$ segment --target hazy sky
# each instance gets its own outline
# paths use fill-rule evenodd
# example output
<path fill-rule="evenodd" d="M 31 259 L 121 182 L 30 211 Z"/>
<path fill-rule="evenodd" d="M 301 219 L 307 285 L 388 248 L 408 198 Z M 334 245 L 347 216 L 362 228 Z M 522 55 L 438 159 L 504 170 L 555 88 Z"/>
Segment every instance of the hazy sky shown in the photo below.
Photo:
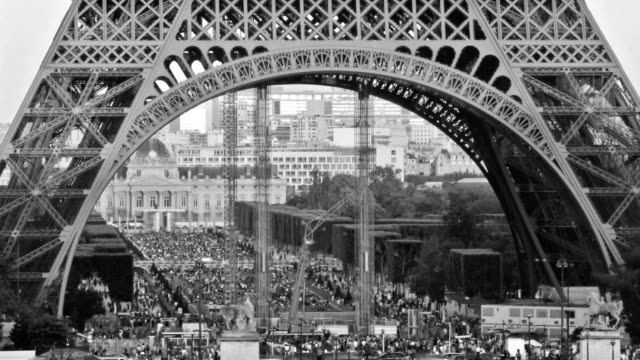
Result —
<path fill-rule="evenodd" d="M 0 78 L 2 82 L 0 89 L 0 123 L 12 121 L 45 55 L 71 0 L 0 0 Z M 636 27 L 640 10 L 640 0 L 586 0 L 598 23 L 632 81 L 636 89 L 640 89 L 640 29 Z"/>

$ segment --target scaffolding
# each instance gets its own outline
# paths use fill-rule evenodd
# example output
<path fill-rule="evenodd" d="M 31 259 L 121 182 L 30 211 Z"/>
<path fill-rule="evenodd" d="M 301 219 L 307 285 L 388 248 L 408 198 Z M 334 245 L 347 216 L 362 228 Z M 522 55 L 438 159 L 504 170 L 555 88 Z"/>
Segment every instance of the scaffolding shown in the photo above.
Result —
<path fill-rule="evenodd" d="M 356 309 L 356 321 L 359 334 L 369 335 L 371 331 L 372 318 L 371 295 L 371 287 L 374 268 L 374 262 L 373 243 L 371 238 L 370 229 L 373 217 L 371 197 L 369 189 L 369 176 L 371 168 L 373 150 L 371 142 L 372 102 L 369 96 L 366 79 L 358 83 L 358 94 L 355 112 L 355 137 L 354 142 L 358 158 L 358 167 L 357 210 L 356 253 L 358 257 L 358 285 Z"/>
<path fill-rule="evenodd" d="M 224 211 L 224 228 L 226 235 L 224 240 L 225 260 L 229 264 L 225 268 L 225 302 L 228 304 L 234 304 L 238 301 L 237 278 L 238 269 L 237 246 L 238 232 L 236 224 L 236 200 L 237 178 L 237 95 L 234 91 L 225 95 L 223 99 L 224 146 L 225 150 L 225 169 L 224 173 L 225 177 L 226 205 Z"/>
<path fill-rule="evenodd" d="M 257 213 L 254 219 L 255 223 L 255 262 L 257 299 L 256 316 L 259 327 L 269 327 L 270 310 L 269 305 L 270 293 L 269 260 L 270 216 L 268 207 L 270 198 L 269 183 L 271 177 L 270 154 L 269 122 L 268 113 L 269 90 L 266 85 L 260 85 L 255 90 L 254 147 L 256 162 L 256 175 L 254 197 L 256 203 Z"/>

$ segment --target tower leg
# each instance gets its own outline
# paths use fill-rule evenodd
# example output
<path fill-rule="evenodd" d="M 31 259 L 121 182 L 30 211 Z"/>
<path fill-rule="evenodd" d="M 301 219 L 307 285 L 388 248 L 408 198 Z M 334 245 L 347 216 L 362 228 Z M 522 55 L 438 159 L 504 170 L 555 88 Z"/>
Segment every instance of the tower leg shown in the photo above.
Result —
<path fill-rule="evenodd" d="M 373 242 L 370 231 L 372 216 L 371 198 L 369 188 L 369 175 L 371 171 L 371 158 L 373 154 L 371 144 L 370 132 L 371 124 L 371 109 L 372 103 L 369 96 L 366 82 L 360 82 L 358 89 L 358 98 L 356 110 L 356 121 L 355 142 L 358 159 L 358 188 L 356 189 L 358 202 L 358 213 L 356 239 L 357 246 L 359 287 L 356 317 L 359 333 L 368 335 L 371 330 L 372 319 L 371 308 L 371 292 L 372 276 L 374 272 L 374 263 Z"/>
<path fill-rule="evenodd" d="M 225 250 L 225 258 L 228 262 L 225 275 L 226 287 L 225 299 L 228 304 L 234 304 L 238 301 L 237 280 L 238 265 L 237 258 L 237 248 L 236 246 L 238 234 L 236 223 L 236 199 L 237 177 L 237 95 L 234 91 L 224 96 L 223 105 L 224 136 L 225 158 L 225 184 L 226 196 L 225 219 L 225 227 L 226 237 L 224 242 Z"/>
<path fill-rule="evenodd" d="M 270 298 L 269 259 L 268 253 L 269 249 L 270 224 L 269 213 L 269 180 L 271 176 L 268 107 L 268 101 L 269 93 L 266 84 L 256 88 L 255 93 L 254 148 L 256 158 L 255 189 L 254 193 L 256 206 L 255 229 L 256 258 L 255 262 L 257 298 L 256 316 L 259 326 L 269 328 L 269 302 Z"/>

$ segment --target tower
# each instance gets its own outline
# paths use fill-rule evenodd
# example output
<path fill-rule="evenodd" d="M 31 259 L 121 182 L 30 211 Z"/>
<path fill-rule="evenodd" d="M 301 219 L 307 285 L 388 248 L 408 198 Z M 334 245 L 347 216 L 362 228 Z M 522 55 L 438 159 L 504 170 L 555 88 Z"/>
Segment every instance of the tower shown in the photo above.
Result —
<path fill-rule="evenodd" d="M 422 117 L 456 142 L 479 167 L 497 194 L 510 223 L 526 293 L 532 293 L 539 277 L 535 264 L 541 264 L 544 281 L 560 288 L 554 260 L 562 256 L 582 261 L 567 275 L 568 283 L 585 283 L 593 271 L 606 272 L 613 265 L 624 264 L 623 253 L 640 240 L 640 199 L 637 187 L 640 134 L 640 99 L 582 0 L 406 0 L 382 2 L 369 0 L 256 1 L 206 0 L 74 0 L 0 148 L 0 171 L 10 178 L 7 188 L 0 190 L 0 245 L 15 279 L 19 270 L 22 295 L 30 300 L 57 302 L 61 313 L 72 258 L 87 218 L 110 179 L 143 142 L 185 112 L 205 101 L 266 83 L 318 84 L 353 89 L 366 77 L 368 94 L 391 101 Z M 79 141 L 70 141 L 72 132 L 81 134 Z M 332 112 L 338 114 L 338 103 L 334 101 Z"/>

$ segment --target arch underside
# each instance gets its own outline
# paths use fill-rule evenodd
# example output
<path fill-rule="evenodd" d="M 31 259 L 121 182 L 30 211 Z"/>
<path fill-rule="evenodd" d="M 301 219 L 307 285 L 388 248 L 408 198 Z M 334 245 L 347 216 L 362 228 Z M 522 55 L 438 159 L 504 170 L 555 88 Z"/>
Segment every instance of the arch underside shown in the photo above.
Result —
<path fill-rule="evenodd" d="M 357 83 L 366 81 L 372 94 L 395 103 L 421 116 L 444 131 L 470 155 L 486 175 L 497 194 L 509 219 L 520 261 L 523 278 L 530 288 L 536 282 L 535 259 L 564 255 L 580 263 L 580 269 L 570 281 L 580 283 L 588 282 L 589 269 L 606 271 L 607 263 L 601 244 L 572 189 L 556 166 L 547 140 L 525 108 L 510 95 L 490 85 L 473 74 L 411 55 L 367 49 L 333 48 L 301 49 L 259 54 L 226 62 L 217 67 L 205 65 L 205 72 L 195 75 L 184 69 L 186 80 L 180 84 L 176 80 L 164 94 L 152 89 L 154 80 L 170 77 L 166 72 L 155 73 L 156 77 L 143 83 L 138 72 L 129 70 L 130 76 L 113 77 L 103 93 L 87 95 L 83 86 L 100 81 L 89 72 L 80 74 L 69 80 L 62 76 L 45 79 L 48 88 L 45 112 L 35 115 L 36 120 L 23 120 L 21 129 L 12 138 L 13 153 L 0 164 L 12 170 L 11 183 L 2 195 L 0 227 L 6 245 L 11 240 L 20 245 L 10 250 L 11 259 L 22 259 L 44 247 L 59 251 L 46 251 L 20 265 L 25 296 L 34 298 L 42 290 L 43 274 L 64 265 L 62 259 L 73 258 L 71 240 L 59 241 L 62 233 L 70 228 L 81 229 L 95 201 L 110 179 L 126 160 L 144 141 L 175 118 L 202 102 L 227 92 L 253 87 L 261 83 L 305 83 L 355 88 Z M 52 115 L 53 109 L 72 109 L 83 97 L 94 98 L 104 109 L 64 115 Z M 72 89 L 73 79 L 83 84 L 72 101 L 62 99 L 56 86 Z M 82 135 L 75 154 L 56 139 L 65 139 L 74 130 Z M 143 97 L 149 103 L 136 114 L 128 114 L 123 110 Z M 582 174 L 586 187 L 607 187 L 590 174 Z M 58 121 L 44 137 L 28 135 L 53 121 Z M 613 205 L 599 198 L 593 205 L 611 212 Z M 637 227 L 633 217 L 623 215 L 617 223 Z M 61 153 L 72 159 L 66 168 L 59 169 Z M 61 279 L 49 273 L 47 279 Z M 603 156 L 597 156 L 591 161 L 600 161 Z M 116 94 L 105 99 L 110 90 Z M 26 274 L 36 274 L 27 281 Z M 585 134 L 580 141 L 589 142 Z"/>

